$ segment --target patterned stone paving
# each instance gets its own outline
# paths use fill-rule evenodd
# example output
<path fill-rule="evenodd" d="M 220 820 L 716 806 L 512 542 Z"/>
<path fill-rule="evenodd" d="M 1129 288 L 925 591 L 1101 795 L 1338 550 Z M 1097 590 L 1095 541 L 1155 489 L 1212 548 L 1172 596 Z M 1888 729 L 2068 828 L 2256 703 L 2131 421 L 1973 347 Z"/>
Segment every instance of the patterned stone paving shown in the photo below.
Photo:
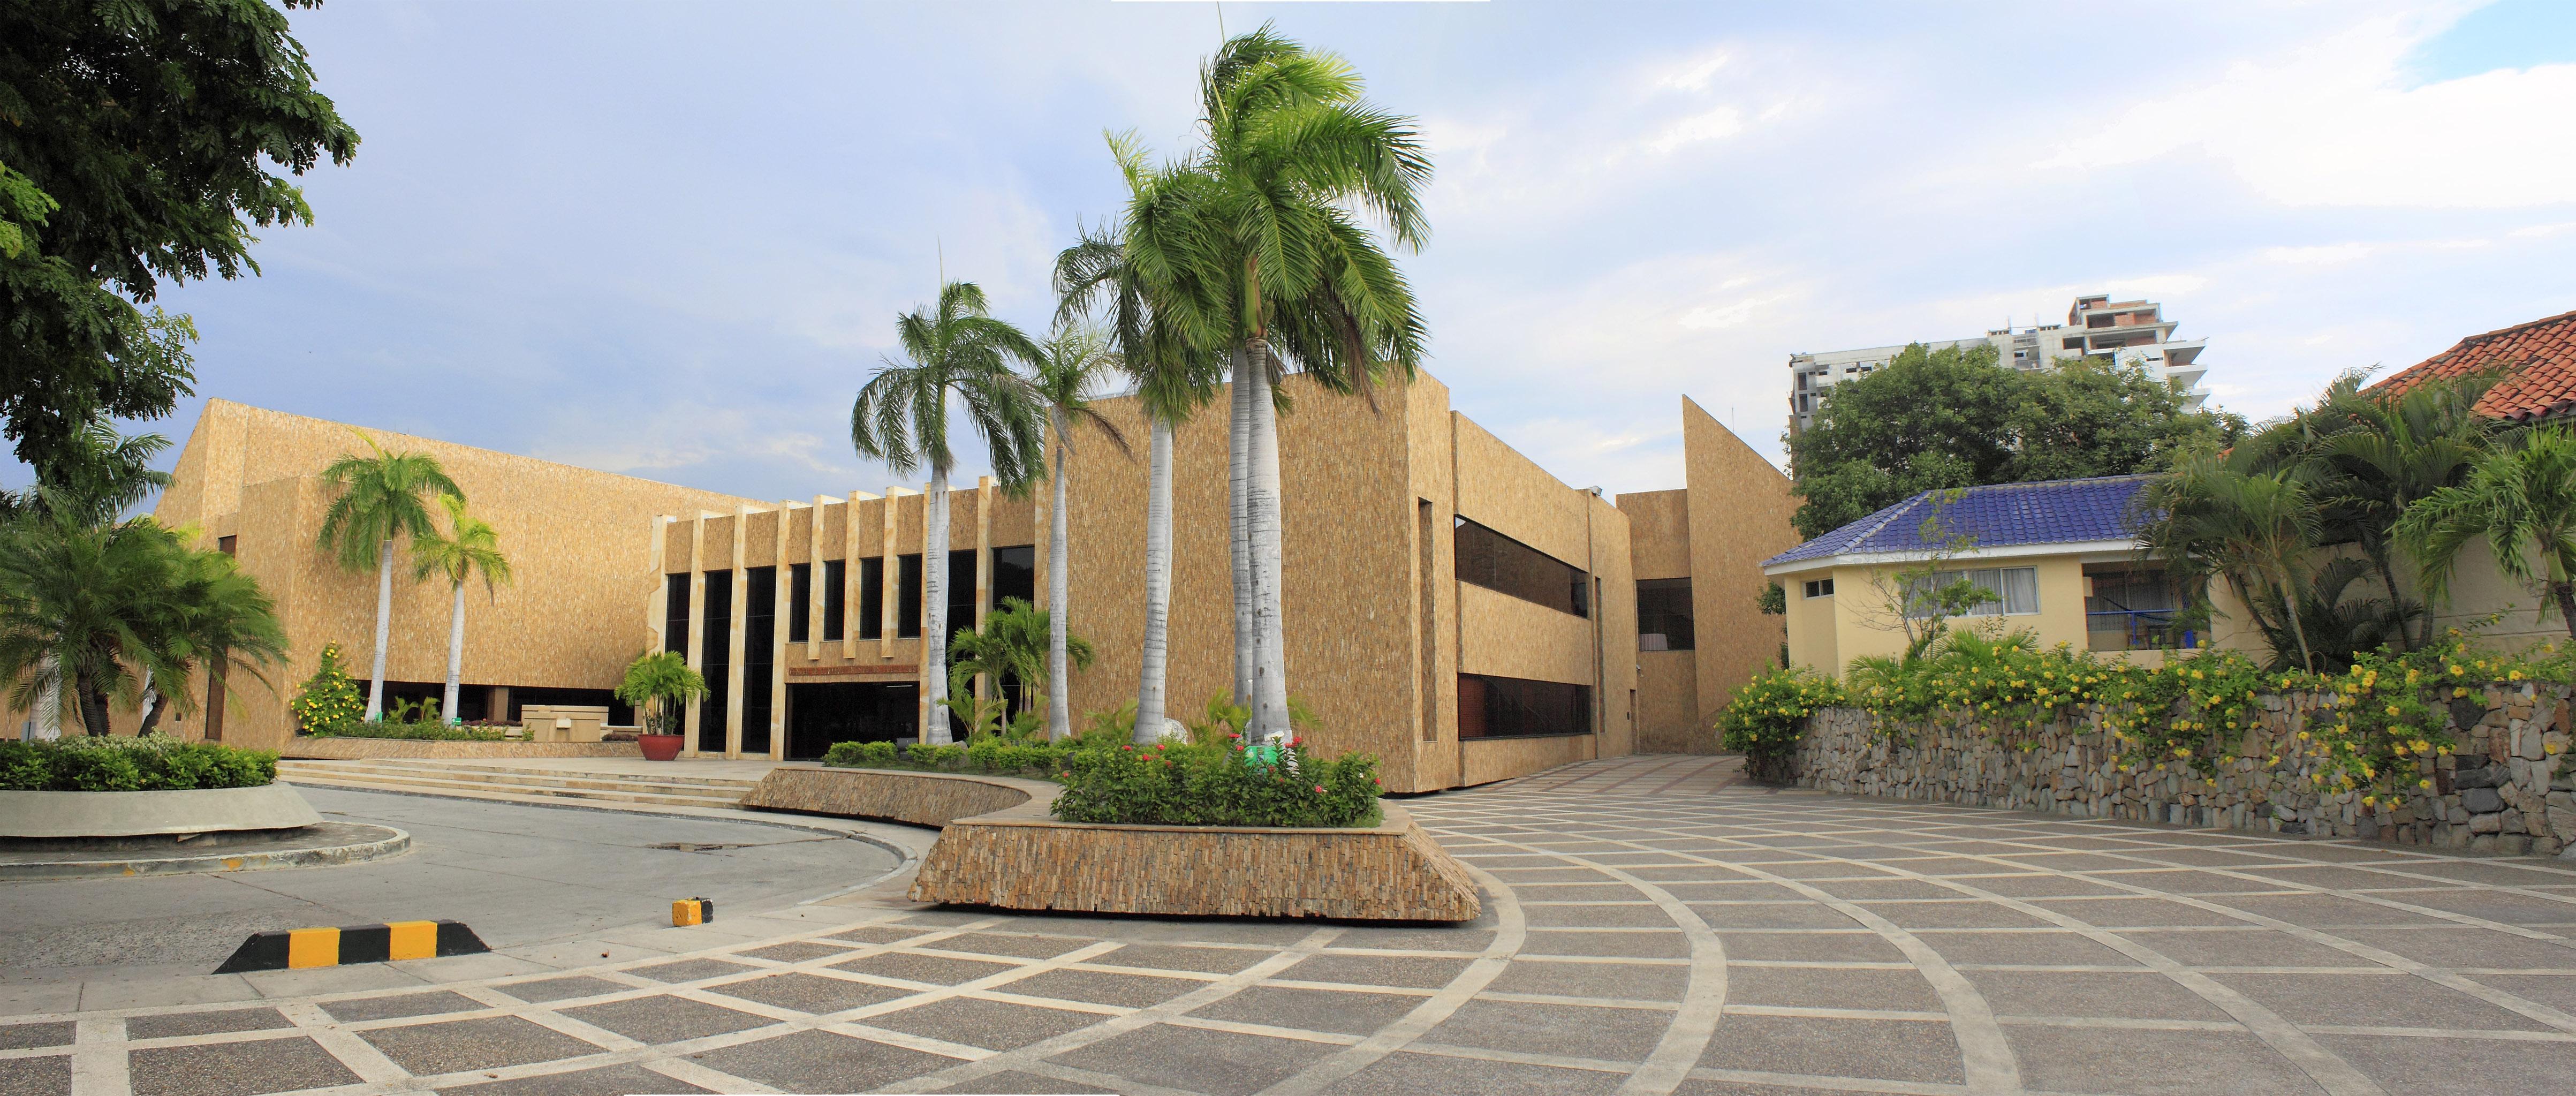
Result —
<path fill-rule="evenodd" d="M 2154 828 L 1736 786 L 1731 762 L 1646 756 L 1596 763 L 1408 805 L 1482 880 L 1490 905 L 1482 922 L 1453 928 L 1034 917 L 888 906 L 837 906 L 830 925 L 692 951 L 395 993 L 354 991 L 242 1004 L 108 1010 L 0 1020 L 0 1093 L 238 1093 L 1023 1092 L 1175 1094 L 1566 1093 L 2406 1092 L 2565 1093 L 2576 1068 L 2576 874 L 2550 861 L 2462 859 L 2373 846 Z"/>

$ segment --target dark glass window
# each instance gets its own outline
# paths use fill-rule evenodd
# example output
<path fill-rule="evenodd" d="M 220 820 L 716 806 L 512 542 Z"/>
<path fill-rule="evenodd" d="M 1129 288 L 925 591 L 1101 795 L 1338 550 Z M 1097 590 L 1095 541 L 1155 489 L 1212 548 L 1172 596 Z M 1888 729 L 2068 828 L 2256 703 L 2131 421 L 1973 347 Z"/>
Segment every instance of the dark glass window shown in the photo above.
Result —
<path fill-rule="evenodd" d="M 947 605 L 947 621 L 952 637 L 961 632 L 973 632 L 977 623 L 975 590 L 979 552 L 952 550 L 948 556 L 948 586 L 944 592 Z"/>
<path fill-rule="evenodd" d="M 810 635 L 812 577 L 810 564 L 801 563 L 791 565 L 789 598 L 788 641 L 797 643 L 808 642 Z"/>
<path fill-rule="evenodd" d="M 1591 690 L 1589 686 L 1461 673 L 1458 682 L 1459 736 L 1467 738 L 1592 734 Z"/>
<path fill-rule="evenodd" d="M 828 641 L 840 641 L 845 636 L 845 563 L 841 560 L 827 560 L 824 564 L 824 599 L 823 640 Z"/>
<path fill-rule="evenodd" d="M 777 571 L 773 566 L 746 569 L 746 583 L 743 724 L 741 748 L 745 753 L 768 753 L 773 677 L 775 670 L 774 646 L 776 635 L 775 601 Z"/>
<path fill-rule="evenodd" d="M 994 548 L 994 575 L 992 581 L 993 606 L 998 610 L 1006 598 L 1016 597 L 1035 604 L 1035 550 L 1032 545 Z"/>
<path fill-rule="evenodd" d="M 923 616 L 923 556 L 917 553 L 898 556 L 897 638 L 919 638 Z"/>
<path fill-rule="evenodd" d="M 690 623 L 689 614 L 689 573 L 667 575 L 665 631 L 665 651 L 686 653 Z"/>
<path fill-rule="evenodd" d="M 609 709 L 607 724 L 614 726 L 632 726 L 635 722 L 634 710 L 630 705 L 616 698 L 612 690 L 550 687 L 511 687 L 505 721 L 516 723 L 524 718 L 524 709 L 529 706 L 603 706 Z M 473 705 L 466 701 L 474 692 L 460 693 L 460 710 L 467 713 L 462 718 L 477 718 L 472 713 L 477 707 L 488 708 L 488 695 Z M 424 696 L 443 695 L 444 684 L 426 685 Z"/>
<path fill-rule="evenodd" d="M 1834 580 L 1830 578 L 1818 580 L 1809 580 L 1804 583 L 1804 597 L 1809 598 L 1831 597 L 1834 593 Z"/>
<path fill-rule="evenodd" d="M 1691 650 L 1695 648 L 1690 582 L 1688 578 L 1637 580 L 1639 647 L 1641 651 L 1668 650 Z"/>
<path fill-rule="evenodd" d="M 1462 516 L 1455 521 L 1455 552 L 1458 579 L 1578 616 L 1589 617 L 1586 575 L 1578 569 Z"/>
<path fill-rule="evenodd" d="M 706 682 L 708 690 L 700 702 L 700 734 L 697 746 L 698 750 L 721 752 L 724 748 L 727 717 L 732 571 L 705 571 L 704 611 L 700 623 L 706 641 L 702 644 L 700 672 Z"/>
<path fill-rule="evenodd" d="M 867 557 L 860 561 L 860 585 L 858 637 L 862 639 L 881 639 L 883 631 L 884 582 L 883 577 L 884 563 L 882 557 Z"/>

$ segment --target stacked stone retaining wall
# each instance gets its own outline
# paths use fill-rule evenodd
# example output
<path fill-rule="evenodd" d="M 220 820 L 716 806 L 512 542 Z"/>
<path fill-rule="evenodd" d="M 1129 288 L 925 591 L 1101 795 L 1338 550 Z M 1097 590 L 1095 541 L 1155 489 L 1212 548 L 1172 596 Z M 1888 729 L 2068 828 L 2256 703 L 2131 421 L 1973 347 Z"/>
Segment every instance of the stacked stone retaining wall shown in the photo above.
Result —
<path fill-rule="evenodd" d="M 1920 724 L 1892 724 L 1857 708 L 1816 712 L 1791 766 L 1795 783 L 1822 791 L 1938 801 L 2068 815 L 2383 841 L 2504 854 L 2576 854 L 2576 765 L 2562 765 L 2570 740 L 2570 690 L 2560 685 L 2499 684 L 2449 705 L 2455 752 L 2423 761 L 2420 774 L 2436 781 L 2431 793 L 2404 794 L 2404 806 L 2364 805 L 2365 791 L 2320 790 L 2297 733 L 2332 718 L 2323 693 L 2266 696 L 2256 725 L 2213 778 L 2179 765 L 2120 772 L 2121 749 L 2095 712 L 2032 729 L 1999 727 L 1956 715 Z"/>

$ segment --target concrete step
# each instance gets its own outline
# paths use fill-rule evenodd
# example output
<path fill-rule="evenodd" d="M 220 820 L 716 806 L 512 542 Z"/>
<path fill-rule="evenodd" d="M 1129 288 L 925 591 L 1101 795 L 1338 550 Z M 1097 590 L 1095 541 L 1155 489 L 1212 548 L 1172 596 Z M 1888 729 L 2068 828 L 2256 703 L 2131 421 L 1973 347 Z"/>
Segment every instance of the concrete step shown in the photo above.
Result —
<path fill-rule="evenodd" d="M 479 791 L 570 799 L 729 807 L 738 804 L 745 790 L 741 787 L 700 785 L 673 781 L 627 780 L 595 776 L 573 776 L 552 780 L 527 777 L 496 779 L 468 772 L 433 770 L 409 771 L 395 767 L 375 765 L 364 766 L 316 765 L 280 762 L 280 777 L 291 782 L 351 786 L 371 786 L 428 792 Z"/>
<path fill-rule="evenodd" d="M 281 762 L 309 766 L 360 769 L 384 769 L 414 772 L 429 770 L 459 774 L 524 776 L 547 778 L 609 778 L 622 780 L 751 786 L 758 780 L 702 775 L 685 763 L 674 763 L 659 771 L 635 772 L 559 767 L 518 766 L 426 759 L 386 758 L 354 760 L 326 759 L 287 759 Z"/>
<path fill-rule="evenodd" d="M 500 785 L 635 791 L 668 791 L 678 794 L 722 794 L 737 798 L 757 785 L 757 781 L 717 778 L 670 777 L 556 770 L 501 769 L 467 766 L 412 765 L 386 762 L 311 762 L 281 761 L 281 771 L 319 773 L 410 778 L 426 777 Z"/>
<path fill-rule="evenodd" d="M 740 811 L 738 804 L 704 799 L 686 798 L 685 802 L 663 803 L 555 795 L 459 785 L 454 787 L 434 788 L 365 779 L 293 777 L 281 774 L 282 780 L 305 786 L 426 795 L 492 802 L 534 805 L 575 804 L 598 809 L 645 812 L 699 814 Z"/>

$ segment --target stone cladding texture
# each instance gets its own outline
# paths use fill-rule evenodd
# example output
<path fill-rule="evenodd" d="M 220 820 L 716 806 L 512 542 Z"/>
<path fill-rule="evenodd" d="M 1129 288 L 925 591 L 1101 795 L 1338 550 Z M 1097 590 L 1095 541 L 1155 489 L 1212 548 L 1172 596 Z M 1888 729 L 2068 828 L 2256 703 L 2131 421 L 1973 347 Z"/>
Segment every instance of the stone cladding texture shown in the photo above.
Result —
<path fill-rule="evenodd" d="M 2550 855 L 2576 845 L 2576 766 L 2562 766 L 2569 739 L 2569 689 L 2523 683 L 2497 686 L 2451 704 L 2453 754 L 2425 760 L 2420 773 L 2436 782 L 2430 794 L 2405 796 L 2403 807 L 2364 806 L 2362 791 L 2328 792 L 2315 787 L 2299 760 L 2298 732 L 2325 718 L 2321 693 L 2265 697 L 2256 728 L 2213 780 L 2181 767 L 2120 772 L 2119 748 L 2091 713 L 2029 732 L 1954 718 L 1882 732 L 1878 717 L 1858 709 L 1826 709 L 1814 715 L 1792 766 L 1796 783 L 1819 791 L 1937 801 L 2067 815 L 2382 841 L 2488 853 Z"/>
<path fill-rule="evenodd" d="M 1003 810 L 1036 798 L 1050 803 L 1058 787 L 1046 782 L 887 770 L 781 767 L 772 769 L 742 801 L 743 807 L 881 819 L 942 828 L 955 819 Z"/>

